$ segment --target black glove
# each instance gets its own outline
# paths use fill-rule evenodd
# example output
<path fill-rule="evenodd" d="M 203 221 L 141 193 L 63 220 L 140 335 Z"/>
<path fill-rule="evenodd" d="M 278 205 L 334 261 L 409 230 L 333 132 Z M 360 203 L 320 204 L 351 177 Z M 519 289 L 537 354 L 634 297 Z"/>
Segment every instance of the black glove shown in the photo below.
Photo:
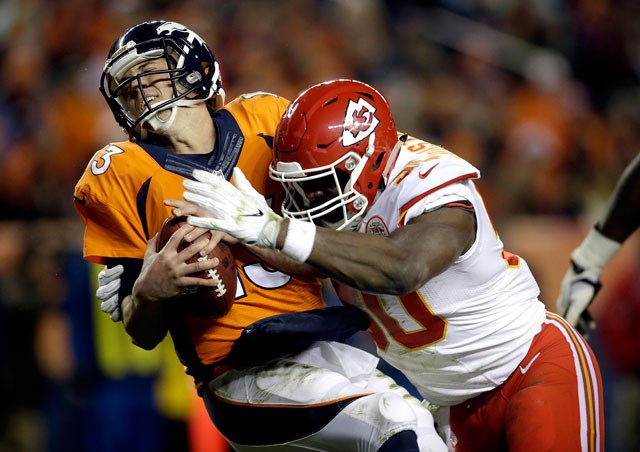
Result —
<path fill-rule="evenodd" d="M 352 306 L 333 306 L 299 313 L 289 313 L 271 316 L 257 321 L 245 328 L 240 337 L 236 340 L 230 354 L 224 361 L 238 369 L 254 366 L 263 365 L 271 360 L 299 353 L 318 341 L 334 341 L 343 342 L 357 332 L 368 328 L 370 319 L 359 309 Z"/>

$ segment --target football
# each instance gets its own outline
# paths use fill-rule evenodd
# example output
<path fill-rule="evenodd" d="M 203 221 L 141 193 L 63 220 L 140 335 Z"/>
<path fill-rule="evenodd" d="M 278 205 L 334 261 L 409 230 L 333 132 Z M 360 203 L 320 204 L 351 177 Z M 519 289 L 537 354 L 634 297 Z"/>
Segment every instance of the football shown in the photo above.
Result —
<path fill-rule="evenodd" d="M 194 256 L 186 262 L 190 263 L 204 259 L 219 258 L 219 265 L 211 270 L 199 272 L 193 275 L 202 278 L 212 278 L 218 281 L 217 285 L 213 287 L 193 287 L 180 297 L 186 308 L 195 315 L 203 317 L 220 317 L 226 314 L 232 306 L 235 298 L 237 279 L 237 271 L 234 257 L 229 246 L 221 242 L 205 257 Z M 186 217 L 177 217 L 171 216 L 165 220 L 159 234 L 156 244 L 156 251 L 160 251 L 165 245 L 175 231 L 186 223 Z M 183 241 L 178 247 L 179 251 L 187 247 L 191 243 Z"/>

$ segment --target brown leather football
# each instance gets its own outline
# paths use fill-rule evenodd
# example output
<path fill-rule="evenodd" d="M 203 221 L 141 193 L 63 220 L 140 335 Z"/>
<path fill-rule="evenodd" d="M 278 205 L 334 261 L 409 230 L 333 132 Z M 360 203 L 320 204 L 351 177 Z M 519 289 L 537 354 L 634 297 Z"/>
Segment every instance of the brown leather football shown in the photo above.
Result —
<path fill-rule="evenodd" d="M 180 296 L 181 302 L 186 304 L 187 309 L 195 315 L 206 317 L 220 317 L 226 314 L 232 307 L 235 297 L 237 281 L 237 271 L 234 257 L 229 246 L 221 241 L 209 254 L 207 258 L 195 256 L 188 260 L 189 264 L 200 259 L 211 259 L 216 257 L 220 260 L 218 266 L 211 270 L 199 272 L 193 275 L 202 278 L 213 278 L 218 280 L 218 284 L 213 287 L 202 287 L 194 286 L 185 294 Z M 186 223 L 186 217 L 175 217 L 171 216 L 165 220 L 159 234 L 156 244 L 156 251 L 160 251 L 165 245 L 174 232 Z M 183 241 L 178 247 L 179 251 L 187 247 L 191 243 Z"/>

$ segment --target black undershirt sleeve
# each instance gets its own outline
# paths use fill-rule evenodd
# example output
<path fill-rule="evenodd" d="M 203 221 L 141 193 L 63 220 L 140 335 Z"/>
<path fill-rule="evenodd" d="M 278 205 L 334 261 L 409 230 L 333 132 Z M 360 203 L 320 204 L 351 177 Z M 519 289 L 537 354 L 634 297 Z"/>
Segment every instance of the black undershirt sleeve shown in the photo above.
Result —
<path fill-rule="evenodd" d="M 124 271 L 121 277 L 121 286 L 118 292 L 119 302 L 120 304 L 124 298 L 132 293 L 132 289 L 135 281 L 141 272 L 143 261 L 142 259 L 128 258 L 106 258 L 106 266 L 109 268 L 113 267 L 117 265 L 123 265 Z"/>

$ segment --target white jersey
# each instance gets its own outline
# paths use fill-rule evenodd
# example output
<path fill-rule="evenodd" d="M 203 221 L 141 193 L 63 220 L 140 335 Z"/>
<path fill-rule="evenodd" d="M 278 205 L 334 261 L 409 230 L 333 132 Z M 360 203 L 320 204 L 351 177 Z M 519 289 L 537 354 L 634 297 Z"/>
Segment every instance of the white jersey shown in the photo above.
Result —
<path fill-rule="evenodd" d="M 404 144 L 390 173 L 388 185 L 375 201 L 360 225 L 359 232 L 387 235 L 422 213 L 456 202 L 467 201 L 472 204 L 477 221 L 476 239 L 471 248 L 448 269 L 428 282 L 415 292 L 401 296 L 365 294 L 343 286 L 338 287 L 340 296 L 365 310 L 372 319 L 370 331 L 376 343 L 380 356 L 403 372 L 429 402 L 443 406 L 454 405 L 494 388 L 505 381 L 525 356 L 535 335 L 539 332 L 545 317 L 545 306 L 538 299 L 539 289 L 525 261 L 519 257 L 506 253 L 472 180 L 479 177 L 479 171 L 467 162 L 438 146 L 410 137 Z"/>

